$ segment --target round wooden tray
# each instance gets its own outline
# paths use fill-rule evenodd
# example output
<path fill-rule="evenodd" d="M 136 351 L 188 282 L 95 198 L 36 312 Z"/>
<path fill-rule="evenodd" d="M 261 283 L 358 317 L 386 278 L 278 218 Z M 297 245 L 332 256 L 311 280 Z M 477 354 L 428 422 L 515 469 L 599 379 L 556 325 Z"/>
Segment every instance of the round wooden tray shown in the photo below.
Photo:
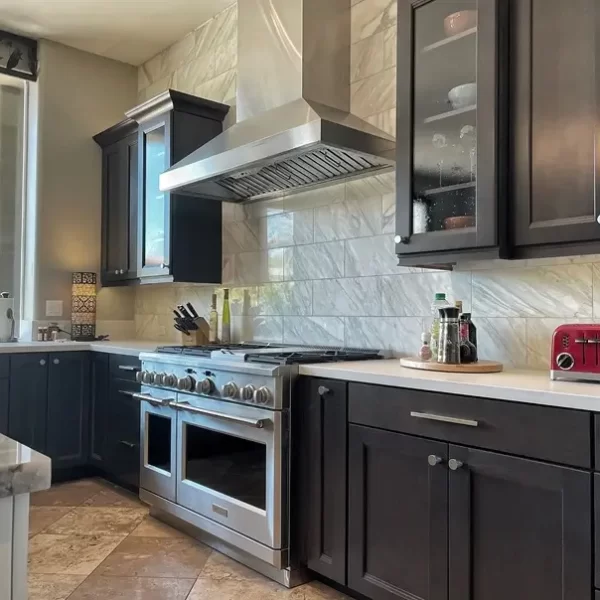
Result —
<path fill-rule="evenodd" d="M 433 361 L 425 361 L 417 357 L 400 358 L 401 366 L 414 369 L 430 371 L 454 373 L 497 373 L 503 371 L 503 364 L 495 361 L 480 361 L 476 363 L 466 364 L 446 364 Z"/>

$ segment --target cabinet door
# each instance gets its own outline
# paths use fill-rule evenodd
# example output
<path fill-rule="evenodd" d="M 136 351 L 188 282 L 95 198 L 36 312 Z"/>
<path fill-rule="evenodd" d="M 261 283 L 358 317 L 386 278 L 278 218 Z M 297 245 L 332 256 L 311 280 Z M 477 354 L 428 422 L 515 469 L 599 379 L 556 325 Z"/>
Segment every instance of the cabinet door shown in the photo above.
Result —
<path fill-rule="evenodd" d="M 491 248 L 500 245 L 501 224 L 498 214 L 500 206 L 504 208 L 502 146 L 499 130 L 504 120 L 499 64 L 505 68 L 503 57 L 505 49 L 499 34 L 505 27 L 505 2 L 494 0 L 398 0 L 398 46 L 397 63 L 398 97 L 396 250 L 399 255 Z"/>
<path fill-rule="evenodd" d="M 159 176 L 170 166 L 171 152 L 171 113 L 147 121 L 140 125 L 139 138 L 140 149 L 139 156 L 139 200 L 138 221 L 139 225 L 138 254 L 138 277 L 152 277 L 170 274 L 170 266 L 171 242 L 170 238 L 171 218 L 171 198 L 169 193 L 161 192 L 159 186 Z"/>
<path fill-rule="evenodd" d="M 534 598 L 569 600 L 590 600 L 592 594 L 591 497 L 591 474 L 582 471 L 451 445 L 449 467 L 459 467 L 449 475 L 449 600 L 530 600 Z"/>
<path fill-rule="evenodd" d="M 53 469 L 81 466 L 86 464 L 88 455 L 89 411 L 89 398 L 90 370 L 89 355 L 83 351 L 49 354 L 48 387 L 47 447 L 47 453 L 52 460 Z"/>
<path fill-rule="evenodd" d="M 292 481 L 292 485 L 298 485 L 298 489 L 292 494 L 292 502 L 299 504 L 292 509 L 292 514 L 302 514 L 298 536 L 304 546 L 303 558 L 309 568 L 341 584 L 346 584 L 346 519 L 347 437 L 347 386 L 346 382 L 307 378 L 298 381 L 292 413 L 292 445 L 301 465 L 299 481 Z"/>
<path fill-rule="evenodd" d="M 511 25 L 512 119 L 511 150 L 512 188 L 515 246 L 525 250 L 541 254 L 558 245 L 568 243 L 574 244 L 600 240 L 600 208 L 596 205 L 598 164 L 597 133 L 599 80 L 598 63 L 600 52 L 600 4 L 595 0 L 514 0 Z"/>
<path fill-rule="evenodd" d="M 11 357 L 10 365 L 9 420 L 9 436 L 14 439 L 42 453 L 46 452 L 47 391 L 48 375 L 48 354 L 33 353 L 31 354 L 16 354 Z"/>
<path fill-rule="evenodd" d="M 96 466 L 104 467 L 105 448 L 107 431 L 110 423 L 107 419 L 109 371 L 109 355 L 98 353 L 93 353 L 91 364 L 90 407 L 90 462 Z"/>
<path fill-rule="evenodd" d="M 447 444 L 366 427 L 351 425 L 349 429 L 349 484 L 348 587 L 374 600 L 412 599 L 447 600 L 448 555 L 447 540 L 448 514 L 448 471 L 446 467 Z"/>
<path fill-rule="evenodd" d="M 8 435 L 9 404 L 9 379 L 0 379 L 0 434 Z"/>

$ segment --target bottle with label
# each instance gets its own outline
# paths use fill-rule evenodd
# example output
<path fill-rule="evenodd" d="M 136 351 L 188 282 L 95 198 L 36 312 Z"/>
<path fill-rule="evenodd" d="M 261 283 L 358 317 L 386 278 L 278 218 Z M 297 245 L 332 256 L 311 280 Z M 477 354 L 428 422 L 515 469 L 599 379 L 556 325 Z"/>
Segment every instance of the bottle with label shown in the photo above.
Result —
<path fill-rule="evenodd" d="M 432 307 L 432 313 L 433 319 L 430 330 L 431 336 L 431 349 L 434 360 L 437 360 L 438 352 L 438 347 L 440 327 L 440 316 L 439 309 L 443 308 L 447 308 L 451 306 L 449 302 L 446 299 L 446 293 L 436 293 Z"/>
<path fill-rule="evenodd" d="M 478 362 L 477 335 L 476 327 L 472 321 L 470 313 L 463 313 L 460 318 L 460 326 L 461 338 L 467 341 L 471 349 L 471 355 L 472 359 L 468 362 Z"/>
<path fill-rule="evenodd" d="M 214 292 L 212 295 L 212 301 L 210 314 L 209 319 L 209 343 L 216 343 L 218 338 L 218 323 L 217 300 L 217 296 Z"/>
<path fill-rule="evenodd" d="M 226 344 L 231 343 L 231 319 L 230 308 L 229 293 L 229 289 L 224 289 L 223 311 L 222 318 L 221 343 Z"/>

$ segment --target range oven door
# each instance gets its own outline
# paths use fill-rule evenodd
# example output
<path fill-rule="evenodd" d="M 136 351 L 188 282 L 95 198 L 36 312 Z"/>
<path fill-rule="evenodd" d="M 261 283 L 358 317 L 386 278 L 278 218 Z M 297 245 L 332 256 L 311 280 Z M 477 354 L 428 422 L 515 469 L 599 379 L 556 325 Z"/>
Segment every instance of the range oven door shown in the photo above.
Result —
<path fill-rule="evenodd" d="M 285 500 L 284 491 L 287 476 L 285 454 L 286 442 L 283 423 L 286 413 L 209 399 L 178 395 L 178 402 L 172 405 L 178 412 L 177 486 L 177 503 L 273 549 L 281 549 L 286 541 L 282 518 Z"/>
<path fill-rule="evenodd" d="M 168 405 L 175 400 L 175 394 L 171 392 L 144 387 L 140 395 L 141 405 L 141 446 L 142 450 L 140 454 L 140 487 L 174 503 L 176 499 L 176 455 L 177 413 Z"/>

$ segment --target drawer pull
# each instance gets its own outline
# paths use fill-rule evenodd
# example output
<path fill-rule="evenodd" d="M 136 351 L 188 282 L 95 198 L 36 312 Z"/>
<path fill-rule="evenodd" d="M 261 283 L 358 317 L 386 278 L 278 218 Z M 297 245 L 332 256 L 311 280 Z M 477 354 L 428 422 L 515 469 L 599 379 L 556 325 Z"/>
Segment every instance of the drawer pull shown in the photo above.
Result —
<path fill-rule="evenodd" d="M 319 396 L 324 396 L 330 393 L 330 391 L 327 387 L 323 386 L 319 386 L 318 388 L 318 392 Z"/>
<path fill-rule="evenodd" d="M 428 458 L 428 464 L 433 467 L 437 466 L 438 465 L 443 462 L 442 458 L 436 455 L 429 455 Z"/>
<path fill-rule="evenodd" d="M 120 370 L 130 372 L 134 372 L 136 373 L 140 371 L 140 368 L 135 366 L 125 365 L 119 365 L 118 368 Z"/>
<path fill-rule="evenodd" d="M 464 462 L 454 459 L 450 459 L 448 463 L 448 467 L 453 471 L 457 471 L 458 470 L 464 466 Z"/>
<path fill-rule="evenodd" d="M 415 418 L 434 421 L 447 423 L 466 426 L 473 427 L 478 427 L 479 425 L 478 421 L 447 416 L 428 413 L 415 412 L 411 412 L 410 416 Z"/>

